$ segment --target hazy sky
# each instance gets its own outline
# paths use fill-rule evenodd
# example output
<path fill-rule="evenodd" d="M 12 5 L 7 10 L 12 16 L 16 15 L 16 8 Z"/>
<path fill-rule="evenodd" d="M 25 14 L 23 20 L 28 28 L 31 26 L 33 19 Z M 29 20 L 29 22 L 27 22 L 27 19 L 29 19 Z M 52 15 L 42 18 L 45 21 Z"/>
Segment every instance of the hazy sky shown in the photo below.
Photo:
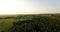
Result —
<path fill-rule="evenodd" d="M 31 14 L 44 13 L 60 13 L 60 0 L 0 0 L 0 14 Z"/>

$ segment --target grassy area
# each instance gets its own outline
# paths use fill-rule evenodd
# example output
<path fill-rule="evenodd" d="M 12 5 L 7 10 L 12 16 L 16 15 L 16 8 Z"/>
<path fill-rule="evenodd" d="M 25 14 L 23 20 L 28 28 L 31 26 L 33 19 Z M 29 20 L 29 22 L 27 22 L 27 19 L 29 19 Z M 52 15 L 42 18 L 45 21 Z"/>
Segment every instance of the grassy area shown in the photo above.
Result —
<path fill-rule="evenodd" d="M 39 14 L 37 15 L 9 15 L 9 16 L 7 15 L 3 16 L 5 15 L 1 15 L 0 18 L 0 32 L 60 32 L 60 14 Z"/>

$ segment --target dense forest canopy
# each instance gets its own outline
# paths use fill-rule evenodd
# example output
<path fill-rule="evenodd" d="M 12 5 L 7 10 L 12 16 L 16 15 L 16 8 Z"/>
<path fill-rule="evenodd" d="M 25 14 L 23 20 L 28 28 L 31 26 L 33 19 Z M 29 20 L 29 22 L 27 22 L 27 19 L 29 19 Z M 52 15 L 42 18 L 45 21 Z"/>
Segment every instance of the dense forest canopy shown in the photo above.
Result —
<path fill-rule="evenodd" d="M 60 32 L 60 14 L 40 14 L 36 15 L 19 15 L 11 16 L 7 16 L 3 17 L 5 16 L 0 16 L 0 32 Z"/>

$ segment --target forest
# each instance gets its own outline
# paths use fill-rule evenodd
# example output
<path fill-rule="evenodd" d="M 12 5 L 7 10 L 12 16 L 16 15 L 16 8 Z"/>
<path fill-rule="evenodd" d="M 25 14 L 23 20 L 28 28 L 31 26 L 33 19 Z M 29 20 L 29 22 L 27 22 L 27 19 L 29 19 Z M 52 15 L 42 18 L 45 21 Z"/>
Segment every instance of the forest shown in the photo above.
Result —
<path fill-rule="evenodd" d="M 0 15 L 0 32 L 60 32 L 60 14 L 38 14 L 34 15 L 8 15 L 10 16 L 4 15 Z"/>

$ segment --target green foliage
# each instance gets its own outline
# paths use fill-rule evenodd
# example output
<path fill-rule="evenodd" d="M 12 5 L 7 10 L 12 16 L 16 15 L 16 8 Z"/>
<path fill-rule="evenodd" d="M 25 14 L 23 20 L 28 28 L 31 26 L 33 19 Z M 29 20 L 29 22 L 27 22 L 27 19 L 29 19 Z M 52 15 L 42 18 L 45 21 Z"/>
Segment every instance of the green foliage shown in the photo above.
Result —
<path fill-rule="evenodd" d="M 44 14 L 44 15 L 21 15 L 21 16 L 20 15 L 15 17 L 6 17 L 6 18 L 3 18 L 3 20 L 0 20 L 0 21 L 4 21 L 0 23 L 0 24 L 3 24 L 0 27 L 3 27 L 4 28 L 4 26 L 5 26 L 5 29 L 0 28 L 1 32 L 60 32 L 60 18 L 59 17 L 60 17 L 60 15 L 54 15 L 54 14 L 51 14 L 51 15 L 47 14 L 46 15 Z M 6 26 L 5 25 L 6 25 Z M 1 29 L 2 29 L 2 30 Z"/>

